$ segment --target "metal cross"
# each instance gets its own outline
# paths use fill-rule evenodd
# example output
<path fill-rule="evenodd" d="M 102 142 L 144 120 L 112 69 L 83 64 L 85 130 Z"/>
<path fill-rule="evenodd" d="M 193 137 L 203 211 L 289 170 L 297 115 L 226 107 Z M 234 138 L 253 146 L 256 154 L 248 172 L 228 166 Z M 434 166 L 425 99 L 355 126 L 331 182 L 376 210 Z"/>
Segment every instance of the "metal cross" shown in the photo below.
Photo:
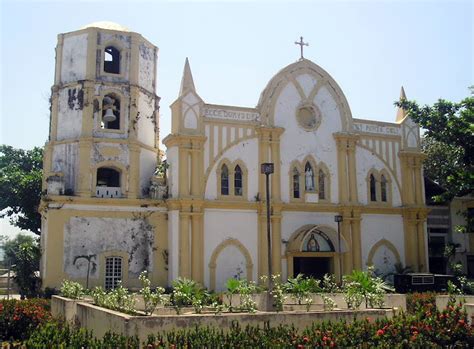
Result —
<path fill-rule="evenodd" d="M 301 55 L 301 59 L 305 58 L 303 56 L 303 46 L 309 46 L 309 43 L 307 43 L 303 42 L 303 38 L 301 35 L 299 43 L 298 41 L 295 41 L 296 46 L 297 45 L 300 45 Z"/>

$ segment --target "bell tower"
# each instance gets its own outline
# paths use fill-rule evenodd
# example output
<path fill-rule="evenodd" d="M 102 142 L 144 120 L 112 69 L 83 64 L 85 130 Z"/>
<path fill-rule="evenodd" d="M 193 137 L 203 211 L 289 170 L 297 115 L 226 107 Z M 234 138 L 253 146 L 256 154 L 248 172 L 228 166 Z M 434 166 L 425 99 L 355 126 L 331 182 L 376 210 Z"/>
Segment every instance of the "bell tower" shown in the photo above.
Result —
<path fill-rule="evenodd" d="M 117 24 L 108 22 L 96 22 L 76 31 L 58 35 L 54 84 L 52 88 L 51 105 L 50 136 L 45 148 L 43 188 L 49 196 L 62 195 L 81 197 L 116 198 L 137 199 L 147 197 L 151 179 L 157 163 L 159 135 L 159 98 L 156 94 L 156 65 L 158 49 L 139 34 Z"/>

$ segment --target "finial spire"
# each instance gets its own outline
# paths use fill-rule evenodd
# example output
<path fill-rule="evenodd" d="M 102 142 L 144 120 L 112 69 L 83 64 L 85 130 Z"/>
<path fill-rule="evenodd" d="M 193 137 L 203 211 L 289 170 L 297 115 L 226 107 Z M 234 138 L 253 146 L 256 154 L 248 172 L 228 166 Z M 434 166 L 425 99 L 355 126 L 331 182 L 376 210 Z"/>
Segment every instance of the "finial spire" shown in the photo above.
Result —
<path fill-rule="evenodd" d="M 406 116 L 406 112 L 403 108 L 399 107 L 397 111 L 396 122 L 401 122 Z M 405 91 L 403 86 L 401 86 L 400 96 L 399 101 L 400 101 L 408 99 L 406 97 Z"/>
<path fill-rule="evenodd" d="M 190 91 L 195 92 L 195 88 L 193 79 L 188 58 L 186 58 L 183 73 L 179 95 L 182 96 L 186 91 Z"/>
<path fill-rule="evenodd" d="M 309 46 L 309 43 L 305 43 L 303 40 L 303 38 L 301 35 L 299 43 L 298 41 L 295 41 L 296 46 L 297 45 L 300 45 L 301 58 L 300 58 L 301 60 L 304 59 L 303 52 L 303 46 Z"/>

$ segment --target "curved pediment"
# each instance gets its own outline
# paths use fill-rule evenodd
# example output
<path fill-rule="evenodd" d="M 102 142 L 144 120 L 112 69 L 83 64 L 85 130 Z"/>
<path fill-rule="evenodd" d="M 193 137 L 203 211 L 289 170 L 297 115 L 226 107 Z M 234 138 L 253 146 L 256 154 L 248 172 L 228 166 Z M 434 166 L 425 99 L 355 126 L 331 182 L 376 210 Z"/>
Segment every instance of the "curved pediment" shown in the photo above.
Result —
<path fill-rule="evenodd" d="M 323 69 L 311 61 L 306 59 L 302 59 L 289 65 L 278 72 L 269 82 L 261 94 L 257 107 L 260 113 L 261 119 L 263 123 L 269 126 L 276 126 L 275 115 L 276 106 L 284 102 L 279 100 L 280 96 L 285 89 L 290 88 L 296 91 L 294 95 L 297 100 L 296 106 L 300 108 L 312 108 L 318 112 L 323 111 L 322 117 L 324 118 L 324 105 L 331 105 L 332 109 L 336 108 L 340 119 L 340 131 L 348 132 L 352 130 L 352 115 L 347 101 L 341 89 L 334 79 Z M 298 113 L 296 107 L 294 112 Z M 315 123 L 319 123 L 318 119 Z"/>

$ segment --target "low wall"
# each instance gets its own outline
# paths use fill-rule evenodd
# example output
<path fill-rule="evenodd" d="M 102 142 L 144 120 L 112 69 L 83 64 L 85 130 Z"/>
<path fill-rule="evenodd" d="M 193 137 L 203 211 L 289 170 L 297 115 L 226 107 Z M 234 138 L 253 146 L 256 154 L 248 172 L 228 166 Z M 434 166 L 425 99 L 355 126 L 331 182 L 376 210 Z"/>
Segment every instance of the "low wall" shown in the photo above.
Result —
<path fill-rule="evenodd" d="M 344 320 L 351 323 L 354 319 L 364 319 L 368 317 L 375 319 L 393 316 L 393 309 L 370 309 L 357 311 L 341 310 L 319 312 L 282 312 L 278 313 L 260 312 L 252 314 L 247 313 L 243 314 L 226 313 L 218 315 L 210 314 L 199 314 L 152 316 L 132 316 L 95 306 L 91 304 L 77 302 L 77 323 L 82 327 L 93 331 L 97 337 L 101 337 L 108 331 L 130 336 L 138 336 L 141 342 L 145 341 L 148 335 L 175 329 L 190 328 L 197 326 L 213 326 L 225 329 L 230 328 L 233 322 L 238 322 L 243 328 L 247 325 L 261 326 L 268 321 L 273 327 L 282 324 L 289 325 L 293 324 L 298 328 L 308 327 L 314 322 Z"/>
<path fill-rule="evenodd" d="M 395 308 L 406 311 L 406 294 L 384 294 L 384 308 Z M 337 309 L 348 309 L 343 293 L 328 293 L 324 295 L 334 300 Z M 252 295 L 252 299 L 257 303 L 257 310 L 262 311 L 266 310 L 266 293 L 261 293 Z M 313 305 L 324 305 L 322 294 L 310 294 Z M 286 294 L 286 298 L 284 302 L 285 305 L 292 305 L 297 304 L 297 299 L 291 294 Z M 232 305 L 235 307 L 240 305 L 241 299 L 241 295 L 237 294 L 232 296 Z M 228 305 L 230 302 L 229 296 L 225 295 L 224 298 L 224 303 Z M 366 309 L 365 301 L 361 303 L 360 309 Z M 305 304 L 304 300 L 301 304 Z"/>
<path fill-rule="evenodd" d="M 450 297 L 449 295 L 437 295 L 436 298 L 436 305 L 438 310 L 441 311 L 446 308 Z M 456 303 L 462 302 L 465 305 L 469 304 L 473 304 L 474 306 L 474 296 L 472 295 L 455 295 Z"/>
<path fill-rule="evenodd" d="M 53 295 L 51 299 L 51 312 L 54 317 L 60 318 L 66 321 L 71 323 L 75 323 L 75 319 L 77 311 L 77 303 L 82 302 L 91 303 L 92 300 L 83 299 L 81 300 L 71 299 L 57 295 Z"/>

